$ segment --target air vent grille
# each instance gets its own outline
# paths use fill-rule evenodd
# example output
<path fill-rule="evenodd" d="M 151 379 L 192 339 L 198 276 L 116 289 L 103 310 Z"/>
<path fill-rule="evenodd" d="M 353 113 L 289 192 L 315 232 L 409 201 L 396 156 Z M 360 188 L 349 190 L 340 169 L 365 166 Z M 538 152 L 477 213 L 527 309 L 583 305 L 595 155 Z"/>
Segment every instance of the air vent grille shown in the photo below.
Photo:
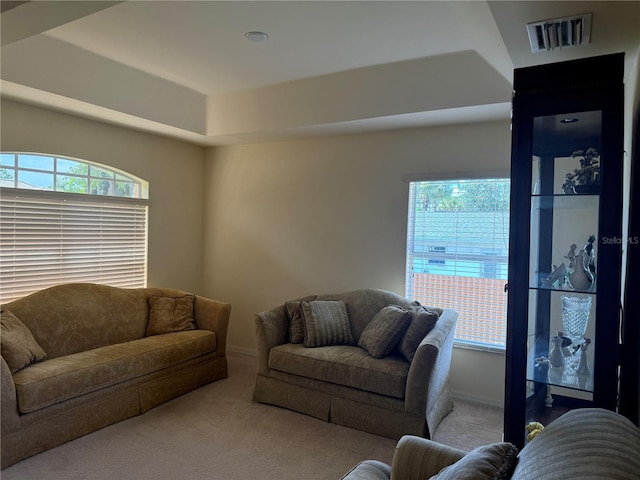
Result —
<path fill-rule="evenodd" d="M 548 51 L 568 47 L 586 44 L 590 42 L 591 18 L 591 13 L 582 15 L 531 23 L 527 24 L 527 28 L 532 52 Z"/>

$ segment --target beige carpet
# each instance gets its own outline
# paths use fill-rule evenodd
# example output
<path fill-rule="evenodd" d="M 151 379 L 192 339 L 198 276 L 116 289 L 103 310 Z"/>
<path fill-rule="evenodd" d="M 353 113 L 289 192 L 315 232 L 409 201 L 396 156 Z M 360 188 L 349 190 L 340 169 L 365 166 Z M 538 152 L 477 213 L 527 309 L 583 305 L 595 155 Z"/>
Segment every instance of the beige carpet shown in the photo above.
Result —
<path fill-rule="evenodd" d="M 126 420 L 20 462 L 0 472 L 2 480 L 203 480 L 338 479 L 355 464 L 364 459 L 374 459 L 390 463 L 396 441 L 332 424 L 280 408 L 254 403 L 251 398 L 255 369 L 255 357 L 229 354 L 230 378 L 206 386 L 156 408 L 143 415 Z M 502 426 L 501 410 L 457 400 L 455 411 L 444 420 L 434 436 L 435 440 L 467 450 L 486 443 L 500 441 Z"/>

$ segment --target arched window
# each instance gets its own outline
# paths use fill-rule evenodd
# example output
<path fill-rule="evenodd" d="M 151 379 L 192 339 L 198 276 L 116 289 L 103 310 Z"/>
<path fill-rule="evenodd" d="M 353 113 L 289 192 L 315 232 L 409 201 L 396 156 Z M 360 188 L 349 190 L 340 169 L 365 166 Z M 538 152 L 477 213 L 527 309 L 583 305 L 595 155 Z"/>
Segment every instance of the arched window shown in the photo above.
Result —
<path fill-rule="evenodd" d="M 87 282 L 132 288 L 146 286 L 148 199 L 148 182 L 112 167 L 83 160 L 38 153 L 2 152 L 0 156 L 0 295 L 2 304 L 55 284 L 75 282 Z"/>
<path fill-rule="evenodd" d="M 0 179 L 2 187 L 108 196 L 116 197 L 148 199 L 148 183 L 127 173 L 107 166 L 81 160 L 49 155 L 26 153 L 8 153 L 2 152 L 0 160 Z"/>

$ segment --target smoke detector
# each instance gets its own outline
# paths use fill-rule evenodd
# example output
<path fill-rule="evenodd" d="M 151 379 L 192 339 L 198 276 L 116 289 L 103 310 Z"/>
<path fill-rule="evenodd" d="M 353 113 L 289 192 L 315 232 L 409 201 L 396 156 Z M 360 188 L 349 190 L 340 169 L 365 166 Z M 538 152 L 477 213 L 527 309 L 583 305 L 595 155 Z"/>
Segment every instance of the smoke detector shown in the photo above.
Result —
<path fill-rule="evenodd" d="M 592 13 L 580 15 L 536 22 L 527 24 L 527 27 L 532 53 L 547 51 L 568 47 L 588 44 L 590 40 L 591 21 Z"/>

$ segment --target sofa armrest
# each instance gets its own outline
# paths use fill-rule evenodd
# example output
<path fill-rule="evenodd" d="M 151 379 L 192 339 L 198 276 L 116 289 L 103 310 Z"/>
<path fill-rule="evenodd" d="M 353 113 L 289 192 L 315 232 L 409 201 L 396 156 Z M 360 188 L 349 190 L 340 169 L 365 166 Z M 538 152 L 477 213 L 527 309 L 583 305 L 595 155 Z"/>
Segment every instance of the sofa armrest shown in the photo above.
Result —
<path fill-rule="evenodd" d="M 216 350 L 219 355 L 224 356 L 226 352 L 226 346 L 228 327 L 231 309 L 231 305 L 223 302 L 196 295 L 194 305 L 194 315 L 197 326 L 199 329 L 212 331 L 216 333 Z"/>
<path fill-rule="evenodd" d="M 436 474 L 444 468 L 456 462 L 464 456 L 466 452 L 452 447 L 419 437 L 410 435 L 405 435 L 399 440 L 394 453 L 392 464 L 391 480 L 422 480 L 427 479 Z"/>
<path fill-rule="evenodd" d="M 257 368 L 259 374 L 268 375 L 268 359 L 271 348 L 281 344 L 287 343 L 289 334 L 289 321 L 282 305 L 273 309 L 256 314 L 254 319 L 256 334 Z"/>
<path fill-rule="evenodd" d="M 366 460 L 357 465 L 341 478 L 341 480 L 389 480 L 391 473 L 391 467 L 388 465 L 382 462 L 374 460 Z"/>
<path fill-rule="evenodd" d="M 448 387 L 448 382 L 453 344 L 454 331 L 458 316 L 457 311 L 450 309 L 444 309 L 434 327 L 425 337 L 419 345 L 409 370 L 405 394 L 405 407 L 406 411 L 416 415 L 427 415 L 427 420 L 430 430 L 435 430 L 441 418 L 429 418 L 430 411 L 439 402 L 446 401 L 446 397 L 441 397 Z"/>
<path fill-rule="evenodd" d="M 0 357 L 0 393 L 1 429 L 4 434 L 19 429 L 20 423 L 15 386 L 11 372 L 4 358 Z"/>

